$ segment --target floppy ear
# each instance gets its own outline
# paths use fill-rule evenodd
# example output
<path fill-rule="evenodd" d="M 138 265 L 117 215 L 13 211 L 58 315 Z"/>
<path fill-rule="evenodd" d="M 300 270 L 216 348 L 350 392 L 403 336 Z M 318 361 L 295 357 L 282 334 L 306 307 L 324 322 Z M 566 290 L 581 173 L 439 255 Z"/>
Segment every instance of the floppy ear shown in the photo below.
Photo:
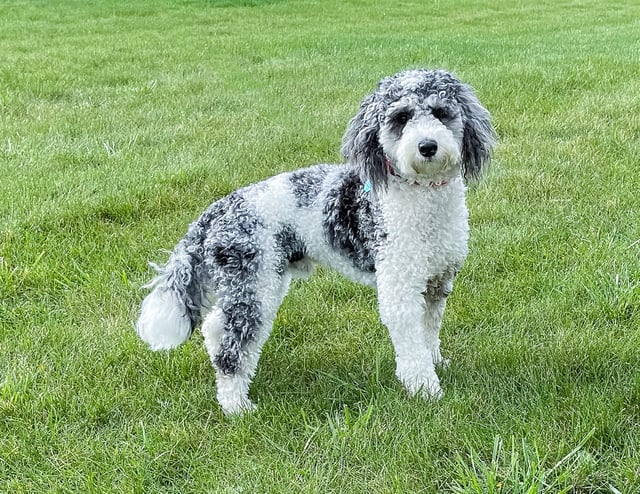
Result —
<path fill-rule="evenodd" d="M 384 114 L 383 106 L 374 93 L 363 100 L 358 113 L 351 120 L 344 134 L 341 150 L 342 155 L 353 165 L 357 167 L 361 178 L 364 182 L 369 181 L 374 190 L 387 186 L 387 175 L 386 158 L 378 139 L 378 134 L 380 127 L 380 120 Z"/>
<path fill-rule="evenodd" d="M 457 96 L 463 113 L 464 125 L 462 148 L 462 173 L 466 182 L 473 182 L 481 179 L 490 163 L 492 152 L 496 142 L 497 136 L 490 120 L 490 114 L 481 104 L 470 87 L 462 84 Z"/>

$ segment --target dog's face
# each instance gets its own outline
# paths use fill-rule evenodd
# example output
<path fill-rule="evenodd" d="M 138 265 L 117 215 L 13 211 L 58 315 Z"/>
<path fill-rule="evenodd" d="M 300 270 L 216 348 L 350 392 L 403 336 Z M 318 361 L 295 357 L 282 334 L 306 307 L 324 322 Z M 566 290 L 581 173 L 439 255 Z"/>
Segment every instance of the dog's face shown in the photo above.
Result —
<path fill-rule="evenodd" d="M 461 157 L 463 136 L 462 112 L 455 101 L 447 100 L 443 92 L 439 95 L 432 94 L 424 98 L 410 94 L 389 105 L 379 128 L 378 139 L 386 157 L 397 172 L 404 177 L 425 177 L 437 179 L 451 178 L 457 174 Z"/>
<path fill-rule="evenodd" d="M 395 173 L 408 178 L 447 179 L 461 173 L 467 181 L 480 178 L 488 165 L 495 140 L 495 133 L 491 124 L 488 111 L 481 105 L 470 87 L 462 83 L 446 71 L 410 70 L 382 80 L 374 93 L 363 100 L 359 112 L 351 121 L 343 139 L 342 154 L 353 164 L 359 167 L 363 178 L 370 181 L 375 188 L 386 186 L 389 173 Z"/>

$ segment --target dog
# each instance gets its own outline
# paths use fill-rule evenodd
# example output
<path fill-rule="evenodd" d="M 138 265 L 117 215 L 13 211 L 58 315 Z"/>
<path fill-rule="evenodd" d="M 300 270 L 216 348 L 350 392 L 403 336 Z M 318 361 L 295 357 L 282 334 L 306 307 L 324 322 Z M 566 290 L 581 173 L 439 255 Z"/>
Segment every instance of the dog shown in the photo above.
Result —
<path fill-rule="evenodd" d="M 262 350 L 293 277 L 309 277 L 317 263 L 332 267 L 351 280 L 376 288 L 380 318 L 388 329 L 395 353 L 396 375 L 410 394 L 438 398 L 443 394 L 435 366 L 442 362 L 439 333 L 447 298 L 468 251 L 468 212 L 465 201 L 467 183 L 480 181 L 489 165 L 496 138 L 489 114 L 470 87 L 445 70 L 411 69 L 381 80 L 374 92 L 365 98 L 345 131 L 341 151 L 347 163 L 334 165 L 318 165 L 280 174 L 240 189 L 213 203 L 188 229 L 185 237 L 177 244 L 165 266 L 153 265 L 158 274 L 147 287 L 153 289 L 143 301 L 136 331 L 152 350 L 172 349 L 185 341 L 199 324 L 216 374 L 217 399 L 225 414 L 234 415 L 255 409 L 247 394 Z"/>

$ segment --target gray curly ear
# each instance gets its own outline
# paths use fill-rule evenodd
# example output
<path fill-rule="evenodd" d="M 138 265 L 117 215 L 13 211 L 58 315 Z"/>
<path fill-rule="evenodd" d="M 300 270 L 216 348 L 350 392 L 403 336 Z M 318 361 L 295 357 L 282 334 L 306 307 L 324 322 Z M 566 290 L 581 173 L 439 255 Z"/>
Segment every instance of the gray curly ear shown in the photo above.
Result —
<path fill-rule="evenodd" d="M 472 182 L 480 180 L 483 176 L 491 161 L 491 155 L 497 140 L 497 136 L 490 120 L 490 115 L 486 108 L 482 106 L 470 86 L 462 84 L 457 96 L 458 101 L 461 106 L 464 122 L 462 149 L 462 173 L 466 182 Z"/>
<path fill-rule="evenodd" d="M 341 152 L 348 162 L 357 167 L 361 178 L 364 182 L 369 181 L 374 190 L 387 186 L 387 177 L 388 173 L 385 154 L 379 142 L 378 135 L 380 127 L 380 119 L 384 112 L 381 103 L 374 93 L 364 99 L 357 114 L 351 120 L 343 137 Z"/>

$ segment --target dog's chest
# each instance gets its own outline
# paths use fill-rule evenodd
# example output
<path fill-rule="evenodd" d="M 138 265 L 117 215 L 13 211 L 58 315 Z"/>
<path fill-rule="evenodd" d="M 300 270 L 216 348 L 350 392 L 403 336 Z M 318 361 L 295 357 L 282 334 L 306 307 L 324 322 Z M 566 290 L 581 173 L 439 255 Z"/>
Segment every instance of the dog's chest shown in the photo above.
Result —
<path fill-rule="evenodd" d="M 424 270 L 427 277 L 437 275 L 452 267 L 459 268 L 467 255 L 468 231 L 468 214 L 464 196 L 465 188 L 460 180 L 455 180 L 451 183 L 437 188 L 418 187 L 408 184 L 393 184 L 381 199 L 381 211 L 387 236 L 382 251 L 383 258 L 396 259 L 404 264 L 408 263 L 418 271 Z"/>

